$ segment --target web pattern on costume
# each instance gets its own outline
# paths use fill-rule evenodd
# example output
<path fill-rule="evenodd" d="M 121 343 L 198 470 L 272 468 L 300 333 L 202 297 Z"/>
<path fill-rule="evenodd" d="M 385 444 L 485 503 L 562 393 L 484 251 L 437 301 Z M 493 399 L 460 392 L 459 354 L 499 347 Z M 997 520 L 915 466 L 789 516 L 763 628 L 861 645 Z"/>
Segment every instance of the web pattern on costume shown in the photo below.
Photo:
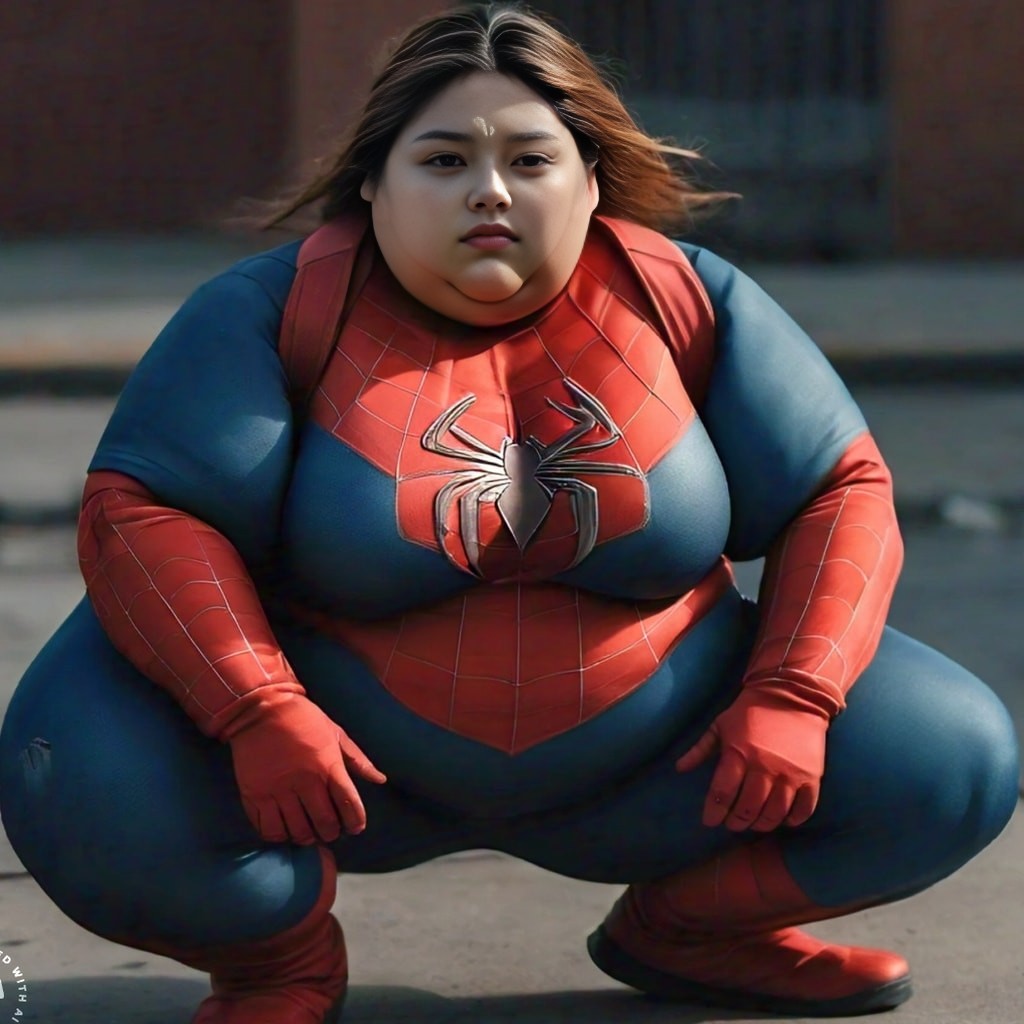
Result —
<path fill-rule="evenodd" d="M 567 293 L 535 325 L 505 338 L 487 331 L 480 337 L 442 338 L 403 318 L 401 297 L 387 291 L 387 282 L 371 277 L 344 330 L 311 407 L 312 420 L 397 481 L 396 521 L 402 538 L 443 553 L 455 566 L 493 582 L 515 579 L 545 579 L 569 568 L 575 560 L 579 533 L 570 492 L 556 492 L 542 527 L 522 553 L 491 501 L 479 508 L 480 565 L 462 542 L 467 533 L 456 502 L 441 525 L 433 520 L 434 500 L 451 473 L 452 462 L 423 444 L 432 424 L 457 401 L 473 395 L 473 402 L 460 419 L 460 427 L 495 452 L 507 441 L 533 436 L 550 445 L 566 432 L 567 419 L 555 404 L 570 399 L 572 380 L 607 408 L 622 434 L 601 452 L 580 453 L 572 472 L 597 489 L 599 509 L 597 545 L 643 528 L 648 517 L 645 475 L 680 438 L 695 415 L 668 348 L 633 304 L 607 291 L 616 273 L 612 264 L 604 275 L 584 267 Z M 587 472 L 587 462 L 613 462 L 629 467 L 632 473 L 610 476 Z M 466 451 L 465 469 L 472 469 L 472 447 L 456 440 Z"/>
<path fill-rule="evenodd" d="M 885 620 L 903 554 L 892 503 L 891 482 L 873 440 L 865 433 L 850 445 L 817 496 L 782 534 L 766 560 L 762 625 L 744 683 L 760 688 L 775 688 L 832 718 L 845 707 L 844 695 L 870 661 Z M 865 473 L 863 466 L 874 467 L 874 472 Z"/>
<path fill-rule="evenodd" d="M 724 560 L 695 588 L 682 597 L 642 602 L 624 602 L 553 584 L 478 585 L 469 592 L 388 621 L 367 623 L 321 620 L 320 627 L 360 655 L 388 691 L 405 706 L 429 722 L 513 755 L 582 724 L 632 692 L 655 670 L 681 635 L 705 614 L 732 581 Z"/>
<path fill-rule="evenodd" d="M 214 735 L 241 707 L 242 698 L 268 685 L 302 693 L 271 631 L 250 576 L 236 550 L 222 534 L 188 514 L 160 507 L 151 495 L 147 500 L 140 486 L 128 480 L 132 492 L 108 487 L 88 500 L 81 519 L 79 549 L 87 590 L 103 628 L 123 655 L 141 672 L 171 693 L 207 734 Z"/>

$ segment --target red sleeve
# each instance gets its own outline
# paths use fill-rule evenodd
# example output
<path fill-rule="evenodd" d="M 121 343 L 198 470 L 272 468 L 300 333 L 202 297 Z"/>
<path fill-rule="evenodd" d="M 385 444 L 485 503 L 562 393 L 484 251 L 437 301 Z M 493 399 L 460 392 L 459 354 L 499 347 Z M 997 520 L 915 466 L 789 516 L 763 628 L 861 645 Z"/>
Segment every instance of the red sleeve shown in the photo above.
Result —
<path fill-rule="evenodd" d="M 743 685 L 770 692 L 830 718 L 845 708 L 845 695 L 876 652 L 902 563 L 903 547 L 894 509 L 891 476 L 872 438 L 866 432 L 855 439 L 836 464 L 815 497 L 781 534 L 767 555 L 760 596 L 762 620 Z"/>
<path fill-rule="evenodd" d="M 101 624 L 117 650 L 141 672 L 173 696 L 206 735 L 226 740 L 262 709 L 287 694 L 304 693 L 273 634 L 250 575 L 238 552 L 224 536 L 192 515 L 161 505 L 145 487 L 130 477 L 112 471 L 89 474 L 79 524 L 78 549 L 87 592 Z"/>

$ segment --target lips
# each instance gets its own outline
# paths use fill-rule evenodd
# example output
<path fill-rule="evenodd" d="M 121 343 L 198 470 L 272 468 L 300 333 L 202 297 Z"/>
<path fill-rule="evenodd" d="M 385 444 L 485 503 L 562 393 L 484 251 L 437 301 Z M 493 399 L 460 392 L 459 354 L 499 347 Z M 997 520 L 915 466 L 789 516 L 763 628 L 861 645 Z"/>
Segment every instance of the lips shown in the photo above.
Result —
<path fill-rule="evenodd" d="M 462 241 L 466 241 L 476 238 L 504 238 L 513 241 L 519 240 L 514 232 L 506 226 L 498 224 L 483 224 L 476 227 L 463 236 Z"/>

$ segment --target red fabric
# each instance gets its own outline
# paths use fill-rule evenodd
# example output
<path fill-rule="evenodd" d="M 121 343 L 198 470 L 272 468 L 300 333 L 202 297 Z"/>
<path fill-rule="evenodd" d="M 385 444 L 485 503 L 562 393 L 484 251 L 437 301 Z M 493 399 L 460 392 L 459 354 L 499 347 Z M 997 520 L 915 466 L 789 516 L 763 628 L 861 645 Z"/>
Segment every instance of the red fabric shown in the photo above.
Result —
<path fill-rule="evenodd" d="M 565 472 L 594 486 L 599 493 L 598 545 L 641 529 L 647 518 L 646 474 L 681 438 L 696 415 L 689 379 L 684 389 L 681 372 L 692 373 L 699 390 L 710 364 L 714 327 L 707 296 L 680 252 L 673 268 L 688 333 L 668 346 L 656 329 L 650 301 L 613 238 L 600 230 L 590 232 L 578 269 L 565 292 L 525 328 L 465 329 L 435 316 L 406 294 L 379 260 L 352 308 L 310 407 L 310 419 L 398 481 L 398 521 L 403 537 L 442 552 L 458 567 L 492 582 L 553 576 L 575 564 L 578 536 L 570 487 L 557 486 L 546 517 L 525 551 L 519 552 L 491 500 L 481 503 L 477 513 L 459 505 L 481 463 L 475 444 L 447 432 L 439 439 L 461 457 L 428 450 L 420 440 L 440 415 L 464 398 L 470 402 L 455 423 L 499 462 L 504 441 L 533 437 L 550 447 L 576 425 L 551 399 L 570 407 L 576 404 L 564 381 L 572 380 L 605 407 L 620 434 L 613 444 L 596 450 L 583 451 L 581 446 L 610 437 L 600 426 L 579 439 Z M 461 472 L 465 483 L 442 508 L 444 542 L 439 542 L 434 505 L 440 490 Z M 478 516 L 480 562 L 466 549 L 464 515 Z M 623 466 L 622 472 L 599 475 L 587 472 L 588 461 Z"/>
<path fill-rule="evenodd" d="M 724 824 L 732 830 L 770 831 L 784 824 L 795 827 L 808 819 L 817 805 L 825 761 L 825 743 L 828 720 L 793 707 L 787 699 L 745 688 L 690 751 L 677 761 L 678 771 L 689 771 L 704 762 L 717 750 L 721 752 L 705 801 L 702 820 L 709 828 Z"/>
<path fill-rule="evenodd" d="M 852 442 L 810 502 L 775 542 L 767 557 L 760 597 L 763 619 L 744 681 L 744 686 L 782 697 L 795 706 L 831 719 L 845 707 L 844 697 L 876 652 L 902 564 L 903 546 L 894 508 L 891 476 L 872 437 L 865 432 Z"/>
<path fill-rule="evenodd" d="M 809 1002 L 825 1002 L 871 991 L 908 976 L 909 967 L 902 957 L 885 951 L 837 945 L 809 936 L 791 925 L 839 916 L 858 908 L 822 908 L 810 901 L 796 884 L 785 865 L 776 839 L 769 837 L 737 847 L 713 859 L 659 881 L 630 886 L 614 906 L 603 926 L 613 943 L 641 963 L 678 978 L 719 989 Z"/>
<path fill-rule="evenodd" d="M 783 823 L 796 826 L 809 818 L 817 804 L 825 759 L 825 733 L 829 721 L 845 707 L 845 694 L 875 654 L 902 562 L 902 545 L 892 499 L 891 477 L 871 436 L 863 433 L 848 447 L 815 497 L 775 542 L 767 558 L 761 592 L 762 621 L 740 696 L 677 763 L 679 771 L 693 770 L 717 751 L 721 752 L 704 807 L 703 823 L 711 828 L 723 824 L 734 830 L 769 830 Z"/>
<path fill-rule="evenodd" d="M 681 378 L 687 382 L 687 390 L 697 407 L 703 402 L 713 363 L 715 344 L 713 307 L 698 274 L 676 245 L 660 233 L 629 221 L 594 215 L 590 237 L 579 262 L 593 276 L 602 298 L 614 293 L 655 328 L 670 351 Z M 369 220 L 364 214 L 352 214 L 327 222 L 305 239 L 298 254 L 296 279 L 284 311 L 279 349 L 293 396 L 304 406 L 317 386 L 351 305 L 369 275 L 374 259 L 380 259 L 368 232 Z M 608 254 L 615 248 L 627 258 L 608 261 Z"/>
<path fill-rule="evenodd" d="M 118 937 L 117 942 L 162 954 L 210 975 L 212 994 L 201 1003 L 190 1024 L 251 1024 L 258 1021 L 273 1021 L 277 1024 L 320 1024 L 344 1001 L 348 978 L 348 963 L 343 931 L 330 912 L 336 895 L 337 869 L 331 851 L 321 846 L 322 886 L 316 903 L 308 915 L 296 925 L 277 935 L 245 943 L 199 949 L 179 949 L 163 943 L 143 943 L 131 937 Z"/>
<path fill-rule="evenodd" d="M 89 474 L 79 526 L 79 558 L 88 594 L 100 622 L 113 644 L 136 668 L 172 695 L 207 736 L 226 739 L 251 717 L 286 694 L 301 695 L 305 692 L 286 660 L 268 622 L 251 577 L 238 552 L 222 534 L 191 515 L 161 506 L 148 490 L 132 478 L 110 471 Z"/>
<path fill-rule="evenodd" d="M 350 774 L 381 784 L 385 778 L 337 724 L 305 697 L 273 635 L 242 559 L 221 534 L 193 517 L 160 506 L 141 484 L 118 473 L 93 473 L 87 486 L 80 526 L 80 558 L 88 592 L 103 627 L 114 644 L 138 669 L 170 693 L 207 735 L 230 742 L 235 775 L 246 814 L 263 840 L 304 844 L 335 841 L 343 830 L 355 834 L 365 829 L 366 813 Z"/>
<path fill-rule="evenodd" d="M 283 314 L 278 350 L 295 406 L 304 408 L 317 385 L 337 335 L 348 297 L 355 294 L 362 285 L 369 267 L 372 239 L 367 238 L 366 231 L 369 221 L 365 215 L 351 215 L 328 223 L 312 233 L 303 243 L 298 254 L 296 275 Z"/>
<path fill-rule="evenodd" d="M 698 408 L 703 404 L 714 361 L 715 348 L 714 313 L 710 299 L 695 269 L 677 246 L 662 234 L 624 220 L 596 216 L 593 221 L 607 233 L 615 237 L 632 264 L 633 274 L 606 270 L 602 275 L 605 288 L 619 292 L 656 327 L 673 356 L 673 360 L 692 400 Z M 636 293 L 637 284 L 641 285 L 646 303 Z"/>
<path fill-rule="evenodd" d="M 366 828 L 366 811 L 351 776 L 356 775 L 370 782 L 381 783 L 387 781 L 354 742 L 318 706 L 300 696 L 283 695 L 273 703 L 264 703 L 259 712 L 244 728 L 233 729 L 230 740 L 234 771 L 246 814 L 262 838 L 270 842 L 289 842 L 301 845 L 334 842 L 343 831 L 356 835 Z"/>
<path fill-rule="evenodd" d="M 723 559 L 693 590 L 681 597 L 632 603 L 553 584 L 481 585 L 437 604 L 386 620 L 364 622 L 307 614 L 308 620 L 326 635 L 335 637 L 363 659 L 388 691 L 415 714 L 435 724 L 513 755 L 581 725 L 640 687 L 689 628 L 705 614 L 732 583 L 731 569 Z"/>

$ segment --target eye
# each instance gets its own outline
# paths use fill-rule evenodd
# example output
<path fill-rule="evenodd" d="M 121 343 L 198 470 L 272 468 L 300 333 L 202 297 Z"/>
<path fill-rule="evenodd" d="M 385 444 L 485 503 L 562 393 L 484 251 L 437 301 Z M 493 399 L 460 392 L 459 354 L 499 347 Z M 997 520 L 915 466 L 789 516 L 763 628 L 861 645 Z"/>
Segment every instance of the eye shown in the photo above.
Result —
<path fill-rule="evenodd" d="M 463 162 L 461 157 L 454 153 L 441 153 L 430 157 L 426 162 L 428 165 L 442 168 L 453 168 L 462 164 Z"/>
<path fill-rule="evenodd" d="M 553 161 L 541 154 L 527 154 L 518 158 L 514 163 L 529 168 L 538 168 L 549 164 Z"/>

